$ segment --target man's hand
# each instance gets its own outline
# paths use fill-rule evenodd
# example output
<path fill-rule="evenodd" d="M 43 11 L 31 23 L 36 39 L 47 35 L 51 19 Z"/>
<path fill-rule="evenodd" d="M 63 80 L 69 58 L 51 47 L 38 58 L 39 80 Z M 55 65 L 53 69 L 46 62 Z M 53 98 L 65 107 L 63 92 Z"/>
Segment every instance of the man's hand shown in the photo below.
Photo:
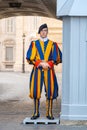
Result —
<path fill-rule="evenodd" d="M 49 64 L 45 61 L 43 61 L 37 66 L 39 67 L 40 65 L 43 69 L 47 69 L 50 68 Z"/>

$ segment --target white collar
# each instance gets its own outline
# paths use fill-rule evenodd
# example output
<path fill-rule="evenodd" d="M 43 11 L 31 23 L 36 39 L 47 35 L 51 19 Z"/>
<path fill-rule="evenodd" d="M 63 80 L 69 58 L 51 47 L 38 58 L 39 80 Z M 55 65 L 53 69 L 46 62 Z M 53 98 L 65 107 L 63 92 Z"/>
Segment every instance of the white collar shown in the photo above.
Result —
<path fill-rule="evenodd" d="M 45 38 L 40 37 L 40 40 L 45 42 L 49 39 L 47 37 Z"/>

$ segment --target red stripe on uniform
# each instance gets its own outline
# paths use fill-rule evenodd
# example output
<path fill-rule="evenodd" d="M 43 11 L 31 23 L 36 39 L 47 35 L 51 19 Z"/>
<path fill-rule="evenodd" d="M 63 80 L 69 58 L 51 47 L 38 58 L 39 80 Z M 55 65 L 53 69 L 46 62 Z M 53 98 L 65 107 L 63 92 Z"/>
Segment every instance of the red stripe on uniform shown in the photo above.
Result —
<path fill-rule="evenodd" d="M 51 78 L 51 70 L 50 72 L 50 95 L 52 98 L 52 89 Z"/>
<path fill-rule="evenodd" d="M 38 79 L 37 81 L 38 77 L 38 71 L 37 74 L 36 81 L 37 79 L 36 86 L 36 97 L 37 99 L 38 91 Z"/>

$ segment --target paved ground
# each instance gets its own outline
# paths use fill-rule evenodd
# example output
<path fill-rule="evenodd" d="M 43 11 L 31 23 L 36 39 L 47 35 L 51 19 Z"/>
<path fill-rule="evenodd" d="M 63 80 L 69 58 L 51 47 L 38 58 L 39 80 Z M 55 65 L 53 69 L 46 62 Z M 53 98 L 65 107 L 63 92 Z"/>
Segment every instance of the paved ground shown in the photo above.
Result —
<path fill-rule="evenodd" d="M 29 129 L 34 130 L 34 129 L 43 130 L 47 130 L 45 129 L 54 130 L 52 129 L 57 130 L 86 130 L 87 128 L 86 126 L 72 126 L 54 125 L 23 125 L 22 122 L 25 117 L 31 116 L 32 112 L 33 104 L 32 100 L 29 97 L 28 99 L 28 94 L 29 74 L 16 73 L 12 73 L 0 72 L 0 130 L 31 130 Z M 55 117 L 59 117 L 58 116 L 61 110 L 60 103 L 61 105 L 61 99 L 60 101 L 61 95 L 61 84 L 62 76 L 60 72 L 59 74 L 57 74 L 58 79 L 60 88 L 60 93 L 59 97 L 57 101 L 55 99 L 54 103 L 53 112 Z M 44 91 L 42 94 L 40 109 L 41 114 L 42 118 L 45 114 L 45 102 Z"/>

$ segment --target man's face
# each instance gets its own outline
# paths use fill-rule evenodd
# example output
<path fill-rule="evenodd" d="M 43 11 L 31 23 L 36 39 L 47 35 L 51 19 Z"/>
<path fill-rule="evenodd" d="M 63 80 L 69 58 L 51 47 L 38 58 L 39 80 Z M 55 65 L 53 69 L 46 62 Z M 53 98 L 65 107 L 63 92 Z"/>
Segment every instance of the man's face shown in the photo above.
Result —
<path fill-rule="evenodd" d="M 48 29 L 46 28 L 45 28 L 41 30 L 40 33 L 40 37 L 45 38 L 46 38 L 48 33 Z"/>

